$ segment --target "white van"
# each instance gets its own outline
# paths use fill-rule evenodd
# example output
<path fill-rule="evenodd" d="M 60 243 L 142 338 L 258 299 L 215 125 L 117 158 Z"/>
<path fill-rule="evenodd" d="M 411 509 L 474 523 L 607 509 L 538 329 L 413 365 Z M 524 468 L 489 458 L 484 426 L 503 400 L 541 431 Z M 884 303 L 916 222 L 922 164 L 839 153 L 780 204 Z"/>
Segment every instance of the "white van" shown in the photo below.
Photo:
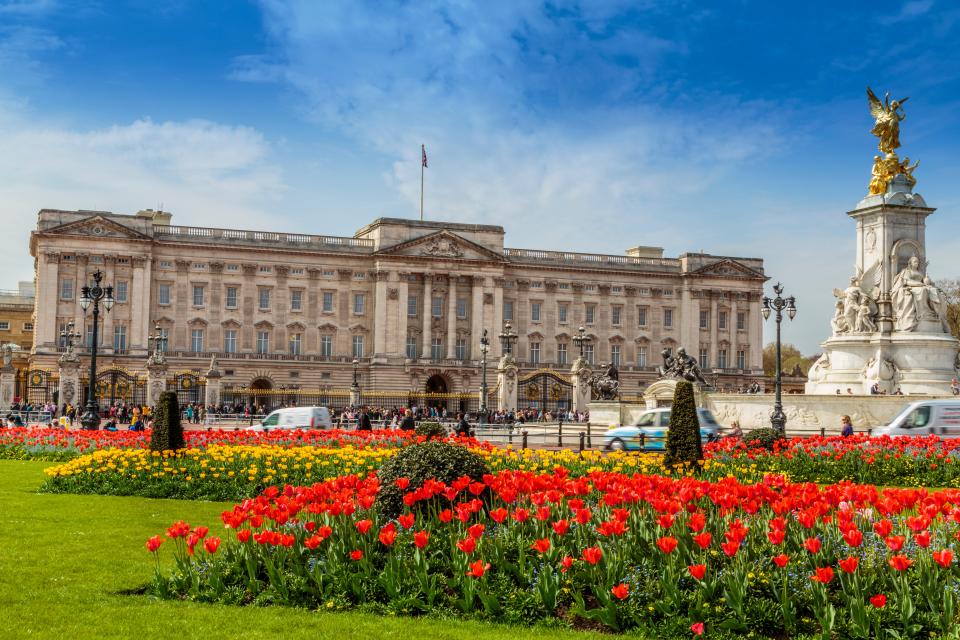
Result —
<path fill-rule="evenodd" d="M 893 418 L 889 424 L 874 430 L 873 435 L 887 435 L 891 436 L 914 435 L 920 436 L 933 435 L 944 437 L 960 437 L 960 397 L 956 400 L 927 400 L 911 402 Z"/>
<path fill-rule="evenodd" d="M 291 407 L 276 410 L 267 415 L 259 425 L 252 426 L 247 430 L 262 431 L 277 429 L 330 429 L 332 425 L 331 415 L 327 407 Z"/>

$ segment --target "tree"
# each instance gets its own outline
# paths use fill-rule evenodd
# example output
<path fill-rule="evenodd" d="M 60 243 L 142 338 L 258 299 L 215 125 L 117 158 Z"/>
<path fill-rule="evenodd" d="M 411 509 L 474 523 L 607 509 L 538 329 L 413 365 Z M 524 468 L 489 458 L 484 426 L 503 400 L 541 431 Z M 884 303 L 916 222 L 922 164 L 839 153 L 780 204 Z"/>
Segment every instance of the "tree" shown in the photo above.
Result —
<path fill-rule="evenodd" d="M 960 279 L 944 279 L 936 283 L 945 295 L 947 304 L 947 320 L 950 333 L 955 337 L 960 338 Z"/>
<path fill-rule="evenodd" d="M 687 381 L 683 380 L 677 382 L 675 390 L 666 443 L 666 452 L 664 463 L 669 466 L 681 464 L 691 468 L 698 468 L 703 456 L 699 421 L 697 413 L 693 384 Z"/>
<path fill-rule="evenodd" d="M 150 449 L 154 451 L 163 451 L 183 449 L 185 445 L 183 430 L 181 423 L 179 406 L 176 392 L 162 392 L 159 397 L 155 410 L 153 427 L 150 444 Z"/>
<path fill-rule="evenodd" d="M 809 369 L 819 356 L 803 356 L 798 348 L 791 344 L 781 343 L 781 367 L 782 371 L 791 372 L 798 364 L 804 376 L 806 375 Z M 763 354 L 763 366 L 765 375 L 774 377 L 776 373 L 776 347 L 775 343 L 771 342 L 764 347 Z"/>

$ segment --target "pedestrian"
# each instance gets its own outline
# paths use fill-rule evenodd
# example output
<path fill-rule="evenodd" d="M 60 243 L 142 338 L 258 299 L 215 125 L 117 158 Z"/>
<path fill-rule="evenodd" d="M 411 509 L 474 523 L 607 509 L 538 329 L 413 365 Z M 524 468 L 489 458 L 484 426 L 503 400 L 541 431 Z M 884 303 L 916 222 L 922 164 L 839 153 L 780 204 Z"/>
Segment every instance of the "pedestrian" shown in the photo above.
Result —
<path fill-rule="evenodd" d="M 404 417 L 400 424 L 400 429 L 406 431 L 412 431 L 416 429 L 415 420 L 412 412 L 408 412 L 404 416 Z"/>
<path fill-rule="evenodd" d="M 470 437 L 470 426 L 465 417 L 464 413 L 457 413 L 458 422 L 456 428 L 457 435 L 465 437 Z"/>
<path fill-rule="evenodd" d="M 361 412 L 359 420 L 358 429 L 364 431 L 372 431 L 372 426 L 367 410 L 364 408 Z"/>
<path fill-rule="evenodd" d="M 738 421 L 733 421 L 730 428 L 730 432 L 728 437 L 738 440 L 743 437 L 743 432 L 741 427 Z"/>
<path fill-rule="evenodd" d="M 849 415 L 843 415 L 841 421 L 841 436 L 845 437 L 849 437 L 854 435 L 854 431 L 851 419 Z"/>

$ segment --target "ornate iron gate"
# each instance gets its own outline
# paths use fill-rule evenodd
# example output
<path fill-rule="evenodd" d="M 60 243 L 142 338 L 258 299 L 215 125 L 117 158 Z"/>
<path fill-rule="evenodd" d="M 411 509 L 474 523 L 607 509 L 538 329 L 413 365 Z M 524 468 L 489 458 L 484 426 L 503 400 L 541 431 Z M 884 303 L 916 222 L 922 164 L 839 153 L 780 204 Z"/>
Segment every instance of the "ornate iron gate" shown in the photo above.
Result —
<path fill-rule="evenodd" d="M 23 403 L 30 403 L 34 405 L 45 404 L 49 402 L 57 403 L 59 399 L 59 379 L 57 375 L 41 369 L 22 369 L 17 372 L 15 383 L 15 397 Z"/>
<path fill-rule="evenodd" d="M 110 369 L 98 372 L 95 385 L 97 400 L 102 412 L 113 406 L 123 404 L 143 406 L 147 403 L 147 387 L 145 378 L 136 376 L 123 369 Z M 88 378 L 81 377 L 81 406 L 85 406 L 89 391 Z"/>
<path fill-rule="evenodd" d="M 520 379 L 519 383 L 518 408 L 533 408 L 552 412 L 569 410 L 572 406 L 573 392 L 573 385 L 567 378 L 551 370 L 539 370 Z"/>
<path fill-rule="evenodd" d="M 205 400 L 205 391 L 206 379 L 194 373 L 186 372 L 182 372 L 167 380 L 167 391 L 171 391 L 176 392 L 179 405 L 182 407 L 190 403 L 203 404 Z"/>

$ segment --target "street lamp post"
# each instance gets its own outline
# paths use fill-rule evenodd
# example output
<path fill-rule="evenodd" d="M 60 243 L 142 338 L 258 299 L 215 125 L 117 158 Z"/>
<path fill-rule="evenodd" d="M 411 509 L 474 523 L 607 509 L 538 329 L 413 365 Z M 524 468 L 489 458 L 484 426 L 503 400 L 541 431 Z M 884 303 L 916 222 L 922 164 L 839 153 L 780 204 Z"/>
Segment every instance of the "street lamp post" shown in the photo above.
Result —
<path fill-rule="evenodd" d="M 773 428 L 783 433 L 785 429 L 786 419 L 782 404 L 781 324 L 783 315 L 782 310 L 786 309 L 788 317 L 792 321 L 796 314 L 795 297 L 782 298 L 783 286 L 778 282 L 773 288 L 776 295 L 773 299 L 765 296 L 762 301 L 762 314 L 765 320 L 769 318 L 771 310 L 775 311 L 776 335 L 775 347 L 776 355 L 775 398 L 774 408 L 771 417 L 771 424 Z"/>
<path fill-rule="evenodd" d="M 584 359 L 585 347 L 590 344 L 592 339 L 587 335 L 584 327 L 580 326 L 577 331 L 577 334 L 571 339 L 579 347 L 579 356 L 581 360 Z"/>
<path fill-rule="evenodd" d="M 75 326 L 71 320 L 67 325 L 65 329 L 60 332 L 61 341 L 66 350 L 67 354 L 73 355 L 73 348 L 77 345 L 79 339 L 82 337 L 80 333 L 74 330 Z"/>
<path fill-rule="evenodd" d="M 487 396 L 488 392 L 487 381 L 487 355 L 489 351 L 489 344 L 488 331 L 484 328 L 480 341 L 481 363 L 481 369 L 482 373 L 481 378 L 479 418 L 479 422 L 481 426 L 486 423 L 487 411 Z"/>
<path fill-rule="evenodd" d="M 163 359 L 162 353 L 166 351 L 167 338 L 158 322 L 155 326 L 153 334 L 148 336 L 148 350 L 152 344 L 153 346 L 153 352 L 151 355 L 151 359 L 155 361 Z"/>
<path fill-rule="evenodd" d="M 511 356 L 513 345 L 518 339 L 518 335 L 512 330 L 512 324 L 508 321 L 504 323 L 504 328 L 499 337 L 501 341 L 503 356 Z"/>
<path fill-rule="evenodd" d="M 80 306 L 85 311 L 93 305 L 90 370 L 87 401 L 84 414 L 81 418 L 81 423 L 84 429 L 95 430 L 99 428 L 100 420 L 98 405 L 96 398 L 96 370 L 97 354 L 99 343 L 98 339 L 100 306 L 101 301 L 106 312 L 110 311 L 114 303 L 112 286 L 100 287 L 103 276 L 102 272 L 98 270 L 92 275 L 94 282 L 93 286 L 84 286 L 81 291 Z"/>

